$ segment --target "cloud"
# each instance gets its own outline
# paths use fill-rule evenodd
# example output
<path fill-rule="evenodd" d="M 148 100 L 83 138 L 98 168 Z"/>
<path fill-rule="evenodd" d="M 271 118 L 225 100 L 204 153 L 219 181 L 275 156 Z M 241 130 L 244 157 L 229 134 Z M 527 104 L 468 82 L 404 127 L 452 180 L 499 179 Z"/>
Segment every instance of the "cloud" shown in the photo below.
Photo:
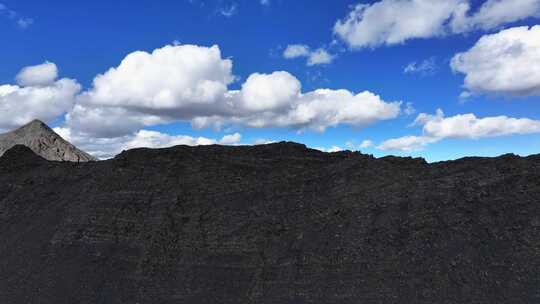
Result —
<path fill-rule="evenodd" d="M 357 4 L 346 17 L 336 22 L 333 30 L 335 35 L 342 40 L 352 49 L 400 44 L 412 39 L 419 39 L 436 37 L 451 34 L 463 33 L 475 30 L 490 30 L 506 24 L 531 17 L 540 17 L 540 0 L 489 0 L 483 3 L 475 12 L 471 12 L 470 0 L 382 0 L 371 4 Z"/>
<path fill-rule="evenodd" d="M 298 79 L 286 72 L 281 71 L 270 74 L 260 74 L 256 73 L 249 76 L 246 82 L 242 85 L 241 96 L 239 99 L 244 109 L 255 112 L 260 111 L 277 110 L 287 106 L 300 94 L 301 85 Z"/>
<path fill-rule="evenodd" d="M 243 116 L 221 117 L 208 117 L 197 122 L 195 127 L 206 127 L 228 123 L 237 124 L 253 128 L 287 127 L 302 130 L 308 129 L 323 133 L 327 128 L 342 124 L 346 124 L 361 127 L 369 125 L 378 121 L 392 119 L 398 116 L 401 111 L 401 102 L 385 102 L 379 96 L 367 91 L 355 94 L 345 90 L 320 89 L 305 93 L 299 93 L 282 107 Z M 272 91 L 279 90 L 278 85 Z"/>
<path fill-rule="evenodd" d="M 58 70 L 56 64 L 50 62 L 46 62 L 39 65 L 26 67 L 21 70 L 16 77 L 17 83 L 22 86 L 44 86 L 49 85 L 54 82 L 58 75 Z"/>
<path fill-rule="evenodd" d="M 531 17 L 540 17 L 540 0 L 488 0 L 479 8 L 477 12 L 469 16 L 466 15 L 470 5 L 463 5 L 461 10 L 455 15 L 451 25 L 454 32 L 464 32 L 477 29 L 484 30 L 488 30 L 496 28 L 502 25 L 525 19 Z"/>
<path fill-rule="evenodd" d="M 0 85 L 0 129 L 9 129 L 18 127 L 36 118 L 41 120 L 48 121 L 55 119 L 71 109 L 74 103 L 75 97 L 80 91 L 81 87 L 75 80 L 65 78 L 56 80 L 57 74 L 54 63 L 46 63 L 42 65 L 27 67 L 23 68 L 17 77 L 19 85 L 9 85 L 11 84 Z"/>
<path fill-rule="evenodd" d="M 334 33 L 352 48 L 375 47 L 382 45 L 388 45 L 399 44 L 414 38 L 428 38 L 444 34 L 445 25 L 465 2 L 458 0 L 442 0 L 438 1 L 426 0 L 384 0 L 371 4 L 357 4 L 345 19 L 337 21 L 334 27 Z"/>
<path fill-rule="evenodd" d="M 237 144 L 241 141 L 242 137 L 240 133 L 235 133 L 230 135 L 226 135 L 218 142 L 221 144 L 226 145 L 230 145 Z"/>
<path fill-rule="evenodd" d="M 293 45 L 288 45 L 284 51 L 283 54 L 284 58 L 289 59 L 291 59 L 301 57 L 305 57 L 309 56 L 310 50 L 310 48 L 305 45 L 295 44 Z"/>
<path fill-rule="evenodd" d="M 251 128 L 269 128 L 276 127 L 291 128 L 299 131 L 312 130 L 319 132 L 342 124 L 360 127 L 397 117 L 402 111 L 402 101 L 385 101 L 380 96 L 368 91 L 354 93 L 347 90 L 321 89 L 303 92 L 301 82 L 288 72 L 280 71 L 267 74 L 253 73 L 240 86 L 240 90 L 231 90 L 227 87 L 237 79 L 232 73 L 232 60 L 222 58 L 219 46 L 205 47 L 190 45 L 169 45 L 149 53 L 138 51 L 127 55 L 120 64 L 95 77 L 93 84 L 89 89 L 81 93 L 81 87 L 76 80 L 66 78 L 58 79 L 58 67 L 50 62 L 23 68 L 17 75 L 17 85 L 0 85 L 0 129 L 11 129 L 22 125 L 35 118 L 49 121 L 64 118 L 64 123 L 56 129 L 62 136 L 98 157 L 109 157 L 125 149 L 142 145 L 158 147 L 182 143 L 191 144 L 217 143 L 224 144 L 238 144 L 242 138 L 239 133 L 227 135 L 220 139 L 196 138 L 180 135 L 171 135 L 144 130 L 149 126 L 179 122 L 190 122 L 194 128 L 220 128 L 226 126 L 235 126 Z"/>
<path fill-rule="evenodd" d="M 329 64 L 335 59 L 335 55 L 330 54 L 327 50 L 323 48 L 319 48 L 313 51 L 309 47 L 305 45 L 299 44 L 287 45 L 287 47 L 283 53 L 283 57 L 287 59 L 291 59 L 303 57 L 307 58 L 307 65 L 309 66 Z"/>
<path fill-rule="evenodd" d="M 63 127 L 58 127 L 53 130 L 67 140 L 86 151 L 101 159 L 105 159 L 110 158 L 125 150 L 137 148 L 164 148 L 179 145 L 186 145 L 191 146 L 220 144 L 223 145 L 231 145 L 238 144 L 241 139 L 241 134 L 237 133 L 224 136 L 221 140 L 203 137 L 195 137 L 184 135 L 170 135 L 155 131 L 144 130 L 140 130 L 136 133 L 112 138 L 102 138 L 88 137 L 83 134 L 78 133 L 74 133 L 71 129 Z"/>
<path fill-rule="evenodd" d="M 307 65 L 310 66 L 318 65 L 329 64 L 334 60 L 335 56 L 330 54 L 328 51 L 322 48 L 320 48 L 310 53 L 308 57 Z"/>
<path fill-rule="evenodd" d="M 372 147 L 374 144 L 372 140 L 363 140 L 359 146 L 359 148 L 363 149 L 367 149 Z"/>
<path fill-rule="evenodd" d="M 8 8 L 7 6 L 1 3 L 0 4 L 0 17 L 4 17 L 12 21 L 15 25 L 21 29 L 26 29 L 31 26 L 34 22 L 35 21 L 31 18 L 27 18 L 29 17 L 22 16 L 17 12 Z"/>
<path fill-rule="evenodd" d="M 540 95 L 540 70 L 537 65 L 540 60 L 540 26 L 536 25 L 532 27 L 516 27 L 504 30 L 494 34 L 484 36 L 468 51 L 456 54 L 451 61 L 451 67 L 453 71 L 465 74 L 464 87 L 475 93 L 498 94 L 514 96 Z"/>
<path fill-rule="evenodd" d="M 461 114 L 449 117 L 445 117 L 443 111 L 439 109 L 435 115 L 423 113 L 416 118 L 414 125 L 422 126 L 423 133 L 422 136 L 408 136 L 387 140 L 376 148 L 383 150 L 394 150 L 411 151 L 418 150 L 427 145 L 433 143 L 449 138 L 468 139 L 478 139 L 482 138 L 524 134 L 540 133 L 540 121 L 524 118 L 514 118 L 505 116 L 501 116 L 478 118 L 473 114 Z"/>
<path fill-rule="evenodd" d="M 427 76 L 435 74 L 435 73 L 437 69 L 436 61 L 434 57 L 432 57 L 419 62 L 412 62 L 408 64 L 405 67 L 403 71 L 406 74 L 418 74 L 422 76 Z"/>
<path fill-rule="evenodd" d="M 377 149 L 382 150 L 392 150 L 396 151 L 397 150 L 407 152 L 417 151 L 422 149 L 425 145 L 439 141 L 439 139 L 422 136 L 405 136 L 403 137 L 391 139 L 384 141 L 381 145 L 377 146 Z"/>
<path fill-rule="evenodd" d="M 324 152 L 329 153 L 334 153 L 343 151 L 344 149 L 338 146 L 333 146 L 329 148 L 319 147 L 315 147 L 314 149 Z"/>
<path fill-rule="evenodd" d="M 128 149 L 144 147 L 155 148 L 163 148 L 178 145 L 187 145 L 191 146 L 219 144 L 228 145 L 237 144 L 241 139 L 241 135 L 238 133 L 224 136 L 220 141 L 203 137 L 194 137 L 183 135 L 179 135 L 173 136 L 154 131 L 141 130 L 124 145 L 124 149 Z"/>
<path fill-rule="evenodd" d="M 303 94 L 300 81 L 288 72 L 280 71 L 269 74 L 254 73 L 248 77 L 239 90 L 229 90 L 227 86 L 235 80 L 232 70 L 232 61 L 221 57 L 219 46 L 203 47 L 191 45 L 169 45 L 151 52 L 135 52 L 128 55 L 119 65 L 96 77 L 93 82 L 93 87 L 79 96 L 76 104 L 66 116 L 66 125 L 78 132 L 98 137 L 116 137 L 131 133 L 147 126 L 178 121 L 190 121 L 195 128 L 218 128 L 229 124 L 255 128 L 282 127 L 323 131 L 327 128 L 341 124 L 364 126 L 380 121 L 397 117 L 401 110 L 401 102 L 386 102 L 377 95 L 367 91 L 355 94 L 346 90 L 320 89 Z"/>
<path fill-rule="evenodd" d="M 93 82 L 93 88 L 81 97 L 89 103 L 99 105 L 132 107 L 147 110 L 174 110 L 178 112 L 186 110 L 195 111 L 199 108 L 203 108 L 221 98 L 227 90 L 227 86 L 235 79 L 232 73 L 232 61 L 228 59 L 222 59 L 220 50 L 217 46 L 207 47 L 201 47 L 193 45 L 168 45 L 149 53 L 141 51 L 134 52 L 125 57 L 118 67 L 110 69 L 103 74 L 97 76 Z"/>

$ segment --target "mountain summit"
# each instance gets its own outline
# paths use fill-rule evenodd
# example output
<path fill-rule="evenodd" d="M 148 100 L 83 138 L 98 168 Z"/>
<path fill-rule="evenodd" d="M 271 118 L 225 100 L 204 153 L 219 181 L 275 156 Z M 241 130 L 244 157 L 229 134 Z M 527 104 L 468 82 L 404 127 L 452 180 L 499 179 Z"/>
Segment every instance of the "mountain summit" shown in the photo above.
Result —
<path fill-rule="evenodd" d="M 0 156 L 15 145 L 22 145 L 26 146 L 39 155 L 47 160 L 58 161 L 83 162 L 98 160 L 96 158 L 80 150 L 65 140 L 44 123 L 38 119 L 33 121 L 15 130 L 0 135 Z"/>

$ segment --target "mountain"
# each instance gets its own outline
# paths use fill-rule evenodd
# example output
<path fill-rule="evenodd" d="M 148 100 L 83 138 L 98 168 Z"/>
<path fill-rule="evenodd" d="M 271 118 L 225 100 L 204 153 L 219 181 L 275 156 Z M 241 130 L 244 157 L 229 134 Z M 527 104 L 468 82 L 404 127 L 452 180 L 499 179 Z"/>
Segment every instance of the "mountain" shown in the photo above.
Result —
<path fill-rule="evenodd" d="M 495 158 L 472 158 L 429 164 L 422 159 L 390 157 L 376 158 L 356 152 L 323 153 L 292 142 L 249 147 L 181 146 L 158 150 L 138 149 L 127 151 L 110 160 L 84 163 L 48 162 L 23 146 L 15 146 L 0 159 L 0 303 L 18 304 L 107 303 L 303 304 L 412 303 L 489 303 L 530 304 L 540 302 L 540 155 L 525 157 L 506 155 Z"/>
<path fill-rule="evenodd" d="M 96 158 L 78 149 L 61 137 L 45 124 L 39 120 L 35 120 L 11 132 L 0 134 L 0 156 L 12 147 L 19 144 L 27 146 L 37 154 L 48 160 L 55 161 L 85 162 L 90 161 L 96 161 Z"/>

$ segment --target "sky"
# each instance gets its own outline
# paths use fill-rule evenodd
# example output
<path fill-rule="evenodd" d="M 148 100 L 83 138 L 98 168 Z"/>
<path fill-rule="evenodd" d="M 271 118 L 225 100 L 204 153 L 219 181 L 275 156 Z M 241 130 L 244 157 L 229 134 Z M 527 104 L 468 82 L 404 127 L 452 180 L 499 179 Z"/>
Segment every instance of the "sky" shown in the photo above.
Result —
<path fill-rule="evenodd" d="M 0 131 L 9 131 L 37 118 L 51 125 L 59 134 L 79 147 L 101 158 L 111 157 L 125 149 L 140 147 L 165 147 L 178 144 L 197 145 L 205 144 L 248 145 L 284 141 L 295 141 L 323 151 L 356 150 L 379 157 L 387 155 L 422 157 L 431 162 L 474 156 L 495 156 L 507 153 L 526 155 L 540 153 L 540 24 L 540 0 L 294 0 L 202 0 L 76 1 L 0 0 Z"/>

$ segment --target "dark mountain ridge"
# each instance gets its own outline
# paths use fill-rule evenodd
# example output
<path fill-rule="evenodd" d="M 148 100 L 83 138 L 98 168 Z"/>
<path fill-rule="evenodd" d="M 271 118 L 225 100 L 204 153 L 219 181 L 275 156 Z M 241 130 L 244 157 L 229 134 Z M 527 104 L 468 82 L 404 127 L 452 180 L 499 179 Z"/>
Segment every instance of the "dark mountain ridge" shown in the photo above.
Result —
<path fill-rule="evenodd" d="M 48 162 L 22 146 L 14 146 L 0 160 L 0 303 L 266 303 L 270 304 L 291 303 L 498 303 L 527 304 L 540 302 L 540 156 L 520 157 L 508 154 L 497 158 L 468 158 L 455 161 L 429 164 L 422 159 L 392 157 L 376 158 L 356 152 L 323 153 L 292 142 L 250 147 L 180 146 L 160 150 L 140 149 L 126 151 L 111 160 L 86 163 Z"/>

